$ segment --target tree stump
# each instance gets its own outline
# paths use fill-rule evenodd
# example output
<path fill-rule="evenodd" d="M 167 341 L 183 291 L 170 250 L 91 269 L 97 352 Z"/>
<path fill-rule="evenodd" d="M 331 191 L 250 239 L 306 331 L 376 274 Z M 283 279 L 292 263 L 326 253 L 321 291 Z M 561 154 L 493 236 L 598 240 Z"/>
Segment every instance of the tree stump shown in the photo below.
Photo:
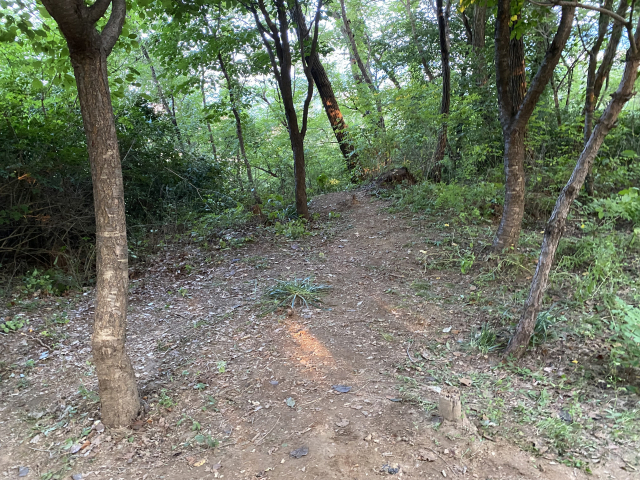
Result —
<path fill-rule="evenodd" d="M 455 387 L 450 386 L 442 388 L 439 399 L 439 415 L 446 421 L 458 423 L 463 421 L 463 417 L 461 405 L 459 389 Z"/>

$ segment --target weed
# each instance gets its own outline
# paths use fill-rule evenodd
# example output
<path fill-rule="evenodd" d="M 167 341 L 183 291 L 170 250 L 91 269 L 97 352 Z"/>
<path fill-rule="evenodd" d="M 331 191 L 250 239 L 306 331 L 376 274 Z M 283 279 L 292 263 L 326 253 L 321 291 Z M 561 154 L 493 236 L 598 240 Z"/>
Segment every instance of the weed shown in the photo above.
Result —
<path fill-rule="evenodd" d="M 302 237 L 306 235 L 312 234 L 306 230 L 306 219 L 298 219 L 296 220 L 292 220 L 284 223 L 278 222 L 275 223 L 274 227 L 276 235 L 281 235 L 291 239 L 297 239 Z"/>
<path fill-rule="evenodd" d="M 537 427 L 539 431 L 552 440 L 554 446 L 560 455 L 564 455 L 570 450 L 576 447 L 578 444 L 582 427 L 579 423 L 567 422 L 559 418 L 549 418 L 538 422 Z"/>
<path fill-rule="evenodd" d="M 193 439 L 193 441 L 202 446 L 206 448 L 216 448 L 219 444 L 219 440 L 215 439 L 209 434 L 197 434 Z"/>
<path fill-rule="evenodd" d="M 267 290 L 265 295 L 268 300 L 268 303 L 272 304 L 274 309 L 284 305 L 290 305 L 292 309 L 298 304 L 306 307 L 319 304 L 321 295 L 325 293 L 330 287 L 329 285 L 315 284 L 310 276 L 304 279 L 295 279 L 291 281 L 280 281 L 274 286 Z"/>
<path fill-rule="evenodd" d="M 537 318 L 533 334 L 530 341 L 531 346 L 535 347 L 546 343 L 549 339 L 554 337 L 555 333 L 550 330 L 558 321 L 558 319 L 552 315 L 553 306 L 551 309 L 539 313 Z"/>
<path fill-rule="evenodd" d="M 341 213 L 331 211 L 333 212 L 329 212 L 328 217 L 330 219 L 334 219 L 339 218 L 341 217 Z"/>
<path fill-rule="evenodd" d="M 614 315 L 610 325 L 615 335 L 614 341 L 611 352 L 611 358 L 614 368 L 621 367 L 640 367 L 640 308 L 635 307 L 628 304 L 619 298 L 617 298 L 617 308 L 611 312 Z"/>
<path fill-rule="evenodd" d="M 167 393 L 167 389 L 161 389 L 159 395 L 159 397 L 158 404 L 163 407 L 168 409 L 171 408 L 177 404 Z"/>
<path fill-rule="evenodd" d="M 91 403 L 95 403 L 99 402 L 100 399 L 99 394 L 93 391 L 87 389 L 84 384 L 81 384 L 78 389 L 78 393 L 83 399 L 87 400 Z"/>
<path fill-rule="evenodd" d="M 225 373 L 227 364 L 227 362 L 222 360 L 220 360 L 216 362 L 216 367 L 219 373 Z"/>
<path fill-rule="evenodd" d="M 497 333 L 488 323 L 484 323 L 479 331 L 474 335 L 469 344 L 472 348 L 477 348 L 481 353 L 486 354 L 497 350 L 504 346 L 504 343 L 498 338 Z"/>
<path fill-rule="evenodd" d="M 20 329 L 28 323 L 28 320 L 20 316 L 16 315 L 12 320 L 6 320 L 2 323 L 0 323 L 0 330 L 4 333 L 11 333 L 16 331 Z"/>

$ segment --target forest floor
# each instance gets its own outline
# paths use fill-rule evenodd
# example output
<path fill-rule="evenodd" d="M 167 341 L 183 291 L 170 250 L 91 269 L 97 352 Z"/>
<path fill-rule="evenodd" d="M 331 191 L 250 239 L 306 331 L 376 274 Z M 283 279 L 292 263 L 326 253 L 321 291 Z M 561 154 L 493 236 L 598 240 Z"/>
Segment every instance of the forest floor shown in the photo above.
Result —
<path fill-rule="evenodd" d="M 82 479 L 364 479 L 373 477 L 515 479 L 640 479 L 638 397 L 612 388 L 588 364 L 599 348 L 567 330 L 529 354 L 521 364 L 502 363 L 499 355 L 478 351 L 473 342 L 481 325 L 509 312 L 516 316 L 527 278 L 478 282 L 479 262 L 464 275 L 457 261 L 440 270 L 425 269 L 425 260 L 458 241 L 441 217 L 419 217 L 389 209 L 391 202 L 359 192 L 330 194 L 312 199 L 311 211 L 320 215 L 308 236 L 295 240 L 273 235 L 260 226 L 226 233 L 232 250 L 211 250 L 193 243 L 170 245 L 132 268 L 127 346 L 148 408 L 144 418 L 121 430 L 108 430 L 100 423 L 97 382 L 91 360 L 90 337 L 93 308 L 93 291 L 62 298 L 25 298 L 12 302 L 0 317 L 29 320 L 23 330 L 0 337 L 0 478 Z M 264 291 L 280 280 L 308 277 L 329 287 L 321 305 L 265 312 Z M 437 414 L 438 391 L 448 385 L 459 387 L 471 428 L 443 424 Z M 251 235 L 253 242 L 231 240 Z M 342 394 L 333 386 L 351 387 Z"/>

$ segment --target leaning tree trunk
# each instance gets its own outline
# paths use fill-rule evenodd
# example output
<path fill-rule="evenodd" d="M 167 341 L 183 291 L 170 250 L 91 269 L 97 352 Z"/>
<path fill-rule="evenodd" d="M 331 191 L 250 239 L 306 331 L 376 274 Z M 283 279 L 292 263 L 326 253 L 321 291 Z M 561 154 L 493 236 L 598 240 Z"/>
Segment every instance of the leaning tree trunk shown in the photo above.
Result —
<path fill-rule="evenodd" d="M 92 342 L 93 358 L 99 382 L 99 390 L 102 406 L 101 412 L 103 422 L 109 426 L 126 425 L 137 415 L 139 408 L 139 398 L 132 365 L 125 351 L 125 340 L 128 286 L 128 255 L 123 180 L 114 118 L 108 84 L 106 57 L 98 52 L 92 52 L 88 54 L 72 56 L 72 60 L 87 141 L 93 181 L 97 252 L 97 272 L 94 328 Z"/>
<path fill-rule="evenodd" d="M 360 71 L 362 79 L 367 85 L 373 96 L 377 111 L 379 115 L 378 125 L 383 132 L 386 131 L 385 122 L 382 113 L 382 105 L 378 94 L 378 90 L 375 85 L 368 70 L 362 61 L 353 32 L 351 28 L 351 22 L 347 17 L 347 15 L 344 0 L 340 0 L 341 8 L 341 14 L 345 33 L 354 59 Z"/>
<path fill-rule="evenodd" d="M 442 172 L 442 160 L 444 159 L 447 142 L 447 132 L 448 126 L 446 117 L 448 116 L 450 108 L 450 80 L 449 43 L 447 23 L 450 4 L 449 0 L 447 7 L 447 15 L 445 16 L 443 5 L 443 0 L 436 0 L 439 35 L 439 40 L 441 53 L 442 71 L 442 97 L 441 101 L 440 114 L 443 120 L 434 155 L 432 176 L 435 182 L 441 182 Z"/>
<path fill-rule="evenodd" d="M 640 56 L 637 51 L 640 50 L 640 21 L 635 34 L 635 52 L 628 51 L 623 75 L 619 86 L 587 142 L 580 156 L 569 180 L 560 195 L 545 229 L 541 251 L 535 273 L 533 277 L 530 292 L 514 335 L 511 339 L 504 354 L 520 357 L 524 354 L 531 338 L 541 306 L 558 245 L 563 233 L 570 208 L 580 191 L 590 168 L 608 132 L 613 128 L 618 117 L 624 106 L 633 97 L 633 88 L 637 77 L 640 64 Z"/>
<path fill-rule="evenodd" d="M 240 152 L 245 166 L 250 187 L 256 204 L 261 204 L 262 202 L 258 194 L 254 180 L 251 165 L 246 154 L 241 118 L 237 105 L 236 99 L 236 95 L 233 82 L 229 74 L 225 63 L 221 53 L 218 53 L 218 61 L 226 81 L 229 94 L 232 111 L 235 119 L 236 129 Z"/>
<path fill-rule="evenodd" d="M 96 228 L 96 266 L 97 270 L 95 312 L 92 342 L 92 353 L 98 379 L 102 420 L 107 426 L 116 427 L 128 425 L 139 412 L 140 402 L 133 369 L 125 350 L 128 280 L 128 257 L 124 193 L 119 149 L 107 75 L 107 58 L 120 35 L 126 14 L 126 0 L 98 0 L 88 8 L 82 1 L 54 0 L 43 0 L 44 6 L 57 23 L 67 42 L 76 81 L 92 174 Z M 105 14 L 110 5 L 110 18 L 100 33 L 94 26 Z"/>
<path fill-rule="evenodd" d="M 357 178 L 354 173 L 358 163 L 358 158 L 353 145 L 348 139 L 347 125 L 341 112 L 333 90 L 332 85 L 320 60 L 318 52 L 315 51 L 306 56 L 306 60 L 329 121 L 346 163 L 347 168 L 352 174 L 352 182 L 356 182 Z M 301 35 L 304 40 L 308 39 L 309 34 L 302 10 L 298 4 L 294 11 Z"/>

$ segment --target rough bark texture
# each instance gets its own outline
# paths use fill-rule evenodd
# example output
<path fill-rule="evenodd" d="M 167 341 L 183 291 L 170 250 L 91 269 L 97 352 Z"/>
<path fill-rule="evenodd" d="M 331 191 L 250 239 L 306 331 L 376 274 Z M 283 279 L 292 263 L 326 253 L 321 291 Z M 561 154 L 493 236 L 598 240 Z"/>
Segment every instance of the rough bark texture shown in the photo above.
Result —
<path fill-rule="evenodd" d="M 450 110 L 450 63 L 449 59 L 450 53 L 450 49 L 447 23 L 450 7 L 450 2 L 448 2 L 446 16 L 443 5 L 443 0 L 436 0 L 437 15 L 439 34 L 439 41 L 441 53 L 442 73 L 442 96 L 441 101 L 440 114 L 443 119 L 443 123 L 440 130 L 433 160 L 432 178 L 437 182 L 441 181 L 442 173 L 442 160 L 444 159 L 447 142 L 447 132 L 448 126 L 446 118 Z"/>
<path fill-rule="evenodd" d="M 351 28 L 351 22 L 347 17 L 347 15 L 344 0 L 340 0 L 341 8 L 341 14 L 345 33 L 348 41 L 353 58 L 360 72 L 362 80 L 367 85 L 373 96 L 377 111 L 379 115 L 378 125 L 382 131 L 386 131 L 384 118 L 382 115 L 382 105 L 378 93 L 378 91 L 372 79 L 368 69 L 363 62 L 358 49 L 354 34 Z"/>
<path fill-rule="evenodd" d="M 257 191 L 253 176 L 252 169 L 246 153 L 241 119 L 236 100 L 235 86 L 229 73 L 225 62 L 221 53 L 218 53 L 218 61 L 222 72 L 226 81 L 229 94 L 232 111 L 235 119 L 236 129 L 236 133 L 238 140 L 239 148 L 247 173 L 248 181 L 256 204 L 260 204 L 262 203 Z"/>
<path fill-rule="evenodd" d="M 128 425 L 138 414 L 140 403 L 132 365 L 125 351 L 125 341 L 128 283 L 128 256 L 123 182 L 116 131 L 107 77 L 107 58 L 121 31 L 126 9 L 124 0 L 109 2 L 97 2 L 91 7 L 86 7 L 82 1 L 43 0 L 43 4 L 58 24 L 67 41 L 76 81 L 87 142 L 93 180 L 97 253 L 97 275 L 94 326 L 92 340 L 93 359 L 98 377 L 102 419 L 104 424 L 111 427 Z M 101 17 L 112 2 L 112 14 L 101 34 L 95 28 L 95 24 Z"/>
<path fill-rule="evenodd" d="M 633 87 L 637 77 L 640 64 L 640 55 L 628 51 L 623 75 L 618 88 L 589 138 L 580 156 L 569 180 L 561 192 L 545 229 L 541 251 L 535 273 L 533 277 L 529 295 L 515 333 L 506 350 L 505 354 L 520 357 L 524 354 L 534 330 L 537 317 L 540 311 L 550 272 L 558 245 L 564 231 L 567 216 L 574 201 L 582 187 L 588 172 L 608 132 L 613 128 L 618 117 L 624 106 L 633 96 Z M 640 22 L 635 35 L 636 50 L 640 49 Z"/>
<path fill-rule="evenodd" d="M 511 0 L 499 0 L 496 21 L 495 44 L 496 81 L 500 111 L 500 120 L 503 132 L 504 144 L 505 198 L 501 221 L 493 242 L 494 249 L 498 251 L 517 244 L 524 212 L 525 182 L 524 160 L 525 156 L 525 135 L 527 124 L 539 100 L 557 65 L 570 33 L 575 11 L 575 5 L 563 6 L 561 19 L 558 28 L 541 64 L 527 91 L 526 86 L 523 39 L 511 39 L 511 29 L 509 25 L 511 17 Z"/>
<path fill-rule="evenodd" d="M 349 140 L 348 136 L 347 125 L 341 112 L 330 81 L 320 60 L 318 51 L 309 53 L 306 57 L 306 61 L 309 67 L 314 82 L 329 121 L 349 171 L 353 172 L 356 168 L 358 164 L 358 158 L 353 145 Z M 302 38 L 309 39 L 309 33 L 302 10 L 299 6 L 294 10 Z M 352 181 L 357 181 L 356 177 L 352 175 Z"/>

